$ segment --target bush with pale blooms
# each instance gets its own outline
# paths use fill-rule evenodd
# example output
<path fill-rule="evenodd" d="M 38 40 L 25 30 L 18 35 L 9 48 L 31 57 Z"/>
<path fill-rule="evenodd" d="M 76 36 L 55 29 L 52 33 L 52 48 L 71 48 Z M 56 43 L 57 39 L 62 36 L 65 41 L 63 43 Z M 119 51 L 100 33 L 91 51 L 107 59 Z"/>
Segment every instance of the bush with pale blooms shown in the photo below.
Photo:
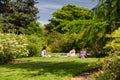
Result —
<path fill-rule="evenodd" d="M 26 56 L 29 54 L 27 48 L 27 43 L 26 45 L 27 41 L 26 43 L 27 40 L 24 35 L 19 35 L 8 33 L 4 34 L 6 33 L 0 33 L 0 63 L 2 63 L 2 64 L 14 59 L 15 58 L 19 57 Z"/>

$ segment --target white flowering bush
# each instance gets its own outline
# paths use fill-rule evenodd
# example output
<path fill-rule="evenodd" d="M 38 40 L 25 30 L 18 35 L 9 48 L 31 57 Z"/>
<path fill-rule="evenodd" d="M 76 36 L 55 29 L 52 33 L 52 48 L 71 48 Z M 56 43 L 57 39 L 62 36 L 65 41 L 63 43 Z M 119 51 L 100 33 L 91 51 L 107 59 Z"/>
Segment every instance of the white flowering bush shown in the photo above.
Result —
<path fill-rule="evenodd" d="M 4 34 L 6 33 L 0 33 L 0 63 L 2 63 L 2 64 L 7 62 L 13 59 L 18 57 L 27 56 L 29 54 L 27 48 L 27 43 L 26 45 L 27 41 L 27 40 L 25 36 L 23 35 L 19 35 L 8 33 Z"/>

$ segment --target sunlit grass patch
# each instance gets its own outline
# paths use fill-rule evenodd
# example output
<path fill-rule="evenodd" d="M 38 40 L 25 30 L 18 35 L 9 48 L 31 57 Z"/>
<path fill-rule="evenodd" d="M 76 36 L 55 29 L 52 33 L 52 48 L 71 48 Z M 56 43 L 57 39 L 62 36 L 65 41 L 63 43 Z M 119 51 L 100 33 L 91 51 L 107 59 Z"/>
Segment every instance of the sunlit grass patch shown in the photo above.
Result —
<path fill-rule="evenodd" d="M 4 65 L 1 65 L 0 68 L 0 76 L 1 80 L 68 80 L 73 76 L 80 72 L 88 70 L 93 68 L 92 64 L 94 64 L 99 60 L 96 58 L 88 58 L 82 59 L 77 57 L 79 56 L 74 56 L 76 57 L 68 57 L 58 58 L 54 57 L 48 58 L 37 57 L 23 58 L 16 59 L 16 61 L 21 62 L 19 63 L 15 63 L 17 64 L 12 63 Z"/>

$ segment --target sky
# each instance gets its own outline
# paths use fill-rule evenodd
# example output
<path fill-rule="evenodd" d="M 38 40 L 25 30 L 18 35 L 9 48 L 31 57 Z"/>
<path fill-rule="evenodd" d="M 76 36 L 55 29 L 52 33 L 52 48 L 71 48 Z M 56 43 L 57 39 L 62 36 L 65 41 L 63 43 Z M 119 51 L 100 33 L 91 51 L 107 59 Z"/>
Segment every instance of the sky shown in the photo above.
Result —
<path fill-rule="evenodd" d="M 35 5 L 38 9 L 39 11 L 40 12 L 36 15 L 41 17 L 37 20 L 37 21 L 41 23 L 42 25 L 47 24 L 50 22 L 48 20 L 52 18 L 53 17 L 52 14 L 53 12 L 59 9 L 60 9 L 65 5 L 69 4 L 73 4 L 77 6 L 85 7 L 89 9 L 91 9 L 95 7 L 98 3 L 98 0 L 36 0 L 39 2 Z"/>

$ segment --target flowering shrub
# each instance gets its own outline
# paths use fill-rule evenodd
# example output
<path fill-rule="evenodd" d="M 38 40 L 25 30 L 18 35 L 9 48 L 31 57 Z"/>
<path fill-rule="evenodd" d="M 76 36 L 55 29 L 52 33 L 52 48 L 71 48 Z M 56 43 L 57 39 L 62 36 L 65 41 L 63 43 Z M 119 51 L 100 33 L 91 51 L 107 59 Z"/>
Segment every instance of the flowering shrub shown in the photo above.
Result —
<path fill-rule="evenodd" d="M 0 63 L 5 63 L 13 59 L 18 57 L 27 56 L 28 54 L 27 46 L 26 41 L 26 39 L 24 35 L 19 35 L 7 33 L 8 34 L 2 33 L 0 33 Z"/>

